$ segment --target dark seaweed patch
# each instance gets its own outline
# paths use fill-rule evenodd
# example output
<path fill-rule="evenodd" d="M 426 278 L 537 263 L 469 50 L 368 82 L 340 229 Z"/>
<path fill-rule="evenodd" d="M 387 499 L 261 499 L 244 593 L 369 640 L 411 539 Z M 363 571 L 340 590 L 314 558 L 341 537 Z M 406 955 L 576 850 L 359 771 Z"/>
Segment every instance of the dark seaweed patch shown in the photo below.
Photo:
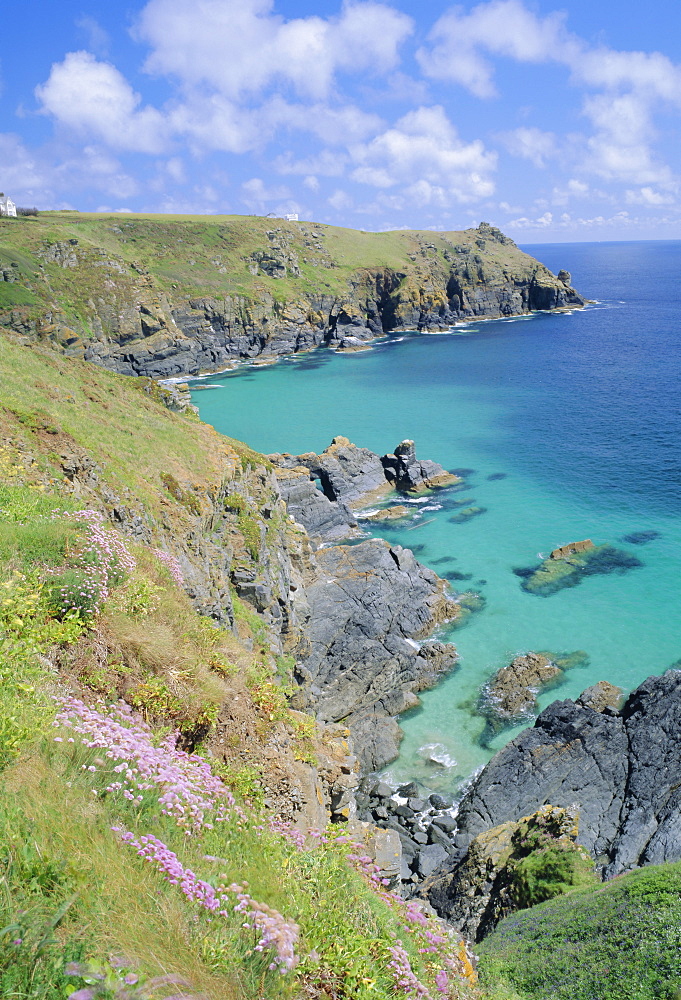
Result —
<path fill-rule="evenodd" d="M 431 561 L 430 562 L 431 565 L 440 565 L 457 561 L 455 556 L 447 555 Z"/>
<path fill-rule="evenodd" d="M 448 518 L 449 522 L 454 523 L 464 523 L 486 512 L 487 508 L 484 507 L 472 506 L 463 509 L 458 513 Z"/>
<path fill-rule="evenodd" d="M 487 481 L 495 481 L 502 480 L 507 478 L 508 473 L 495 473 L 487 476 Z"/>
<path fill-rule="evenodd" d="M 620 540 L 621 542 L 630 544 L 641 545 L 645 544 L 660 536 L 660 532 L 655 530 L 642 530 L 623 536 Z"/>
<path fill-rule="evenodd" d="M 464 581 L 471 580 L 474 574 L 470 573 L 464 573 L 457 571 L 450 571 L 443 574 L 446 579 L 453 582 L 456 581 Z"/>

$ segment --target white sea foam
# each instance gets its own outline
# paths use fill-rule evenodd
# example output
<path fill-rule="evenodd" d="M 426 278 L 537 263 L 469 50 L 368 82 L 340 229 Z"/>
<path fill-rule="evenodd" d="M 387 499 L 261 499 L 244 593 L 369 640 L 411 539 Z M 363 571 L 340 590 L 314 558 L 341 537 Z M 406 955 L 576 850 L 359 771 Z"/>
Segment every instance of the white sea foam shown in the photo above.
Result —
<path fill-rule="evenodd" d="M 429 743 L 419 748 L 418 754 L 425 760 L 448 768 L 456 767 L 457 763 L 456 759 L 451 755 L 443 744 L 439 743 Z"/>

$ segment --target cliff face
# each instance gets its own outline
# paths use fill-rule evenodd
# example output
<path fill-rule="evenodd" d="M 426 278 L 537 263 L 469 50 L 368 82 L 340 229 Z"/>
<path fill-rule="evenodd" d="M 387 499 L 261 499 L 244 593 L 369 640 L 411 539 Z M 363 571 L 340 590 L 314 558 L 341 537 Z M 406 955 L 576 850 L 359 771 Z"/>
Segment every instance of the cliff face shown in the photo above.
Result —
<path fill-rule="evenodd" d="M 443 329 L 465 319 L 501 317 L 584 305 L 565 271 L 558 278 L 497 230 L 483 223 L 478 229 L 452 233 L 360 233 L 328 227 L 255 219 L 195 224 L 169 220 L 126 221 L 58 213 L 3 232 L 13 282 L 0 287 L 0 323 L 36 339 L 48 340 L 70 356 L 84 358 L 121 373 L 166 377 L 218 369 L 240 359 L 278 356 L 326 345 L 347 349 L 396 330 Z"/>
<path fill-rule="evenodd" d="M 305 467 L 293 473 L 306 486 L 306 512 L 313 503 L 323 508 L 323 519 L 314 518 L 314 538 L 291 516 L 282 491 L 295 511 L 300 489 L 289 495 L 283 490 L 288 472 L 236 441 L 218 435 L 212 428 L 172 411 L 182 404 L 177 394 L 148 380 L 125 378 L 29 345 L 19 346 L 12 337 L 0 337 L 0 371 L 7 386 L 15 372 L 6 408 L 6 442 L 34 468 L 46 466 L 39 479 L 39 488 L 58 488 L 87 508 L 99 510 L 127 537 L 177 558 L 187 594 L 198 612 L 239 633 L 242 604 L 250 608 L 269 658 L 285 658 L 290 676 L 299 682 L 295 707 L 315 714 L 323 724 L 341 723 L 355 737 L 355 752 L 365 770 L 382 766 L 397 755 L 400 733 L 394 716 L 416 702 L 415 693 L 434 683 L 455 661 L 455 650 L 446 644 L 422 642 L 437 625 L 462 613 L 444 581 L 416 561 L 412 553 L 375 539 L 349 546 L 330 545 L 319 533 L 322 524 L 331 532 L 353 520 L 349 508 L 317 491 Z M 348 444 L 343 451 L 371 458 L 386 481 L 379 457 Z M 366 487 L 363 464 L 349 464 Z M 351 798 L 342 794 L 335 806 L 347 808 Z M 26 378 L 21 370 L 33 366 Z"/>

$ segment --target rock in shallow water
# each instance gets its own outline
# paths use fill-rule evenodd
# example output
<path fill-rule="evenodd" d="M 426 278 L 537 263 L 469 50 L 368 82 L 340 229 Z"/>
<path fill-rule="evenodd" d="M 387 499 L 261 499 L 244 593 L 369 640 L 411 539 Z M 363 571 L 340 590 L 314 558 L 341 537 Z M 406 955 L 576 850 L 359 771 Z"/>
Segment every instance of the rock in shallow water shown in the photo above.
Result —
<path fill-rule="evenodd" d="M 600 574 L 621 573 L 643 565 L 637 557 L 625 551 L 620 550 L 609 544 L 584 549 L 567 556 L 546 559 L 539 567 L 513 570 L 522 579 L 521 588 L 529 593 L 539 596 L 549 596 L 565 588 L 576 586 L 587 576 Z"/>

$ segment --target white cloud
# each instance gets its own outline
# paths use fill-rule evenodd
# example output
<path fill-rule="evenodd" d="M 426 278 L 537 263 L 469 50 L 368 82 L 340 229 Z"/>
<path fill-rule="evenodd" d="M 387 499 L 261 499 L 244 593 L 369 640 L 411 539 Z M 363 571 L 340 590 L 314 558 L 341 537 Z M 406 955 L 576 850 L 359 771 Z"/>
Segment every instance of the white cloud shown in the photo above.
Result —
<path fill-rule="evenodd" d="M 536 166 L 542 168 L 546 166 L 546 161 L 558 154 L 558 144 L 554 133 L 543 131 L 535 127 L 519 127 L 519 128 L 500 134 L 499 139 L 512 155 L 529 160 Z"/>
<path fill-rule="evenodd" d="M 627 190 L 625 194 L 625 199 L 627 204 L 639 204 L 649 206 L 671 205 L 676 203 L 676 197 L 670 192 L 661 192 L 649 186 L 645 186 L 636 191 L 634 190 Z"/>
<path fill-rule="evenodd" d="M 346 192 L 338 188 L 327 200 L 329 205 L 337 211 L 347 211 L 352 209 L 353 205 L 353 200 Z"/>
<path fill-rule="evenodd" d="M 44 158 L 30 152 L 23 143 L 19 136 L 9 133 L 0 133 L 0 163 L 2 163 L 2 190 L 11 194 L 16 203 L 25 205 L 42 207 L 49 204 L 53 196 L 51 170 L 46 164 Z"/>
<path fill-rule="evenodd" d="M 74 23 L 84 37 L 86 41 L 88 49 L 98 55 L 103 56 L 107 55 L 109 44 L 109 36 L 106 31 L 95 18 L 89 15 L 82 15 Z"/>
<path fill-rule="evenodd" d="M 293 200 L 291 192 L 288 187 L 281 185 L 268 186 L 260 177 L 253 177 L 241 185 L 243 203 L 253 212 L 262 213 L 266 210 L 274 210 L 278 212 L 300 212 L 301 206 Z"/>
<path fill-rule="evenodd" d="M 339 71 L 386 73 L 398 63 L 398 48 L 414 29 L 410 18 L 386 5 L 370 1 L 345 3 L 339 16 L 326 19 L 316 16 L 286 20 L 273 13 L 273 0 L 198 0 L 190 5 L 184 0 L 150 0 L 140 15 L 136 31 L 138 37 L 153 46 L 146 65 L 149 72 L 177 77 L 185 86 L 209 85 L 225 96 L 235 99 L 245 94 L 259 93 L 275 80 L 288 82 L 301 96 L 323 98 L 329 94 L 335 74 Z"/>
<path fill-rule="evenodd" d="M 150 153 L 161 152 L 167 143 L 167 129 L 162 115 L 152 107 L 140 107 L 141 99 L 120 72 L 111 64 L 99 61 L 87 51 L 68 53 L 63 62 L 53 64 L 50 75 L 45 84 L 37 87 L 35 92 L 44 112 L 53 116 L 60 124 L 78 132 L 104 140 L 110 147 Z"/>
<path fill-rule="evenodd" d="M 542 19 L 529 11 L 520 0 L 493 0 L 480 4 L 467 13 L 456 7 L 447 12 L 437 21 L 430 34 L 431 48 L 419 50 L 417 57 L 425 75 L 433 78 L 450 80 L 461 84 L 480 97 L 491 97 L 497 93 L 493 78 L 493 65 L 481 53 L 481 49 L 496 55 L 503 55 L 522 62 L 543 63 L 574 47 L 574 42 L 564 26 L 565 14 L 553 13 Z"/>
<path fill-rule="evenodd" d="M 588 155 L 584 167 L 607 179 L 633 182 L 638 184 L 671 182 L 671 171 L 666 165 L 655 162 L 650 146 L 655 134 L 650 121 L 648 103 L 644 98 L 633 94 L 616 95 L 602 94 L 587 98 L 584 103 L 584 115 L 595 125 L 595 132 L 587 141 Z"/>
<path fill-rule="evenodd" d="M 351 147 L 351 154 L 357 165 L 351 176 L 357 182 L 380 188 L 389 188 L 399 184 L 406 185 L 408 195 L 421 204 L 443 205 L 477 200 L 493 194 L 494 186 L 492 178 L 496 165 L 496 154 L 486 151 L 481 140 L 463 143 L 441 106 L 422 107 L 410 112 L 368 143 Z"/>
<path fill-rule="evenodd" d="M 303 179 L 303 183 L 305 187 L 314 192 L 318 192 L 320 188 L 320 184 L 319 180 L 316 176 L 312 175 L 308 175 Z"/>
<path fill-rule="evenodd" d="M 287 174 L 333 176 L 340 176 L 345 172 L 345 168 L 349 160 L 349 154 L 335 150 L 325 149 L 314 155 L 300 159 L 295 159 L 292 153 L 288 151 L 276 157 L 273 164 L 278 173 Z"/>
<path fill-rule="evenodd" d="M 569 69 L 572 84 L 602 91 L 586 95 L 582 111 L 594 128 L 582 141 L 587 144 L 584 169 L 609 179 L 644 185 L 669 182 L 671 175 L 668 167 L 655 161 L 651 148 L 655 137 L 651 122 L 658 105 L 666 103 L 681 108 L 681 68 L 659 52 L 618 51 L 602 46 L 595 47 L 566 28 L 564 14 L 555 12 L 542 17 L 535 14 L 520 0 L 494 0 L 474 6 L 468 13 L 454 7 L 437 21 L 429 37 L 430 47 L 419 50 L 418 57 L 425 76 L 459 83 L 481 99 L 496 96 L 493 57 L 505 57 L 521 63 L 557 63 Z M 539 129 L 518 129 L 506 134 L 505 144 L 514 155 L 524 156 L 541 167 L 552 152 L 541 145 Z"/>

